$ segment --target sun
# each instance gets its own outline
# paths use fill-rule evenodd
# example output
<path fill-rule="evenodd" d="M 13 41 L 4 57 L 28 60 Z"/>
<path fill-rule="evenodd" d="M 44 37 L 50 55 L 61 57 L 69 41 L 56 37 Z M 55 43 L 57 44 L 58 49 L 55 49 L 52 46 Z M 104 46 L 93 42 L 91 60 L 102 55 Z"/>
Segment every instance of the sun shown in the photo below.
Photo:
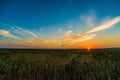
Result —
<path fill-rule="evenodd" d="M 86 48 L 89 50 L 90 48 L 91 47 Z"/>
<path fill-rule="evenodd" d="M 88 52 L 90 49 L 90 47 L 87 47 Z"/>

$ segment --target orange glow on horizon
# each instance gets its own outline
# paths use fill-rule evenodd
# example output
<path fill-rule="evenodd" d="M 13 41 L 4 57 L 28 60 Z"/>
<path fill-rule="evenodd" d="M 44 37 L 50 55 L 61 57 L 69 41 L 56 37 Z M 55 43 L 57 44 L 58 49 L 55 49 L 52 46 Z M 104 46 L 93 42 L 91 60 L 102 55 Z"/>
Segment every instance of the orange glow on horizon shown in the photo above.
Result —
<path fill-rule="evenodd" d="M 89 47 L 87 47 L 87 51 L 90 51 L 91 48 Z"/>
<path fill-rule="evenodd" d="M 86 48 L 89 50 L 90 50 L 90 47 Z"/>

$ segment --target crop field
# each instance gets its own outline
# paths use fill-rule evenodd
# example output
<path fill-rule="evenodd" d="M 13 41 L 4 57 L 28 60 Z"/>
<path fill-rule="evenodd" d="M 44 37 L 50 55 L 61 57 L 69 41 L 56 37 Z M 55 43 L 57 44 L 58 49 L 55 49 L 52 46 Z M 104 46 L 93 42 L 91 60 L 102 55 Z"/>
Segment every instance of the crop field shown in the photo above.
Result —
<path fill-rule="evenodd" d="M 92 49 L 88 51 L 89 50 L 81 49 L 0 49 L 0 80 L 120 80 L 120 49 L 118 48 L 112 48 L 108 49 Z"/>

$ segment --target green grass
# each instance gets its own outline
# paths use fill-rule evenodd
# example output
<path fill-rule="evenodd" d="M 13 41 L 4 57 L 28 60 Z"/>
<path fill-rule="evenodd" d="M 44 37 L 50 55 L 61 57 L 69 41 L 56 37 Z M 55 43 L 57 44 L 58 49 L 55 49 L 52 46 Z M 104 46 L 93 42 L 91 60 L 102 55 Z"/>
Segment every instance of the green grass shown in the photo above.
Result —
<path fill-rule="evenodd" d="M 86 50 L 73 49 L 69 50 L 65 49 L 57 50 L 48 49 L 44 50 L 34 49 L 0 49 L 0 80 L 120 80 L 120 49 L 114 49 L 110 48 L 112 49 L 96 49 L 88 51 Z"/>

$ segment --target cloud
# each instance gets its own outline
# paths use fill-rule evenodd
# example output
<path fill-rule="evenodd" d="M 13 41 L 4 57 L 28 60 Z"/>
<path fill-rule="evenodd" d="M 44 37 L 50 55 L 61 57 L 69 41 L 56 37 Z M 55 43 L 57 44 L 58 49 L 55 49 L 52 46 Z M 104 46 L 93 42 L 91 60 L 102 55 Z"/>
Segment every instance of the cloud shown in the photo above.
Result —
<path fill-rule="evenodd" d="M 89 40 L 95 37 L 97 35 L 95 34 L 90 34 L 82 36 L 81 37 L 73 41 L 75 43 L 76 42 Z"/>
<path fill-rule="evenodd" d="M 40 37 L 39 33 L 35 32 L 37 33 L 24 29 L 17 26 L 13 27 L 10 28 L 13 29 L 13 33 L 14 33 L 22 37 L 23 38 L 33 40 L 39 42 L 37 41 L 41 42 L 39 41 L 43 42 L 47 42 L 46 41 L 44 38 Z"/>
<path fill-rule="evenodd" d="M 86 34 L 96 32 L 107 29 L 120 22 L 120 16 L 119 16 L 115 18 L 107 21 L 97 26 L 92 29 L 85 32 L 86 33 L 88 33 Z"/>
<path fill-rule="evenodd" d="M 61 32 L 63 30 L 61 28 L 57 28 L 59 29 L 57 30 Z"/>
<path fill-rule="evenodd" d="M 82 36 L 78 34 L 69 34 L 68 36 L 64 36 L 63 39 L 65 41 L 69 41 L 77 39 Z"/>
<path fill-rule="evenodd" d="M 61 43 L 60 44 L 59 46 L 63 47 L 64 46 L 68 46 L 84 41 L 90 40 L 94 38 L 94 37 L 98 35 L 94 32 L 96 32 L 108 29 L 109 28 L 110 28 L 116 24 L 120 22 L 120 16 L 117 17 L 113 18 L 114 19 L 110 19 L 106 21 L 105 21 L 99 25 L 89 30 L 77 33 L 73 33 L 73 31 L 71 30 L 69 30 L 65 32 L 60 28 L 58 28 L 58 30 L 61 34 L 62 32 L 62 37 L 61 35 L 59 39 L 61 40 L 56 39 L 54 40 L 46 39 L 42 38 L 38 32 L 34 32 L 30 30 L 27 30 L 17 26 L 10 26 L 6 24 L 2 24 L 2 25 L 7 26 L 11 29 L 4 30 L 0 30 L 0 35 L 10 38 L 19 39 L 18 41 L 16 39 L 16 42 L 25 42 L 23 44 L 25 43 L 25 45 L 32 46 L 50 45 L 51 44 L 57 44 Z M 90 25 L 90 23 L 94 24 L 92 22 L 94 18 L 92 17 L 85 17 L 86 23 Z M 12 33 L 14 34 L 11 34 Z"/>
<path fill-rule="evenodd" d="M 81 22 L 82 21 L 85 25 L 85 26 L 89 27 L 93 27 L 95 25 L 96 15 L 95 11 L 93 10 L 88 11 L 87 13 L 80 15 Z"/>
<path fill-rule="evenodd" d="M 120 16 L 116 17 L 110 20 L 105 21 L 105 22 L 97 26 L 90 30 L 83 32 L 75 34 L 71 33 L 73 32 L 71 31 L 64 32 L 63 37 L 64 35 L 63 40 L 64 41 L 62 45 L 61 43 L 60 46 L 66 46 L 74 44 L 79 42 L 88 40 L 92 39 L 97 35 L 95 34 L 89 34 L 92 33 L 100 31 L 107 29 L 120 22 L 120 17 L 118 17 Z M 88 23 L 90 19 L 91 22 L 91 18 L 88 18 Z"/>
<path fill-rule="evenodd" d="M 28 35 L 34 37 L 34 38 L 39 38 L 39 36 L 31 31 L 32 31 L 26 30 L 19 27 L 18 26 L 14 27 L 15 29 L 14 30 L 16 30 L 16 33 L 21 33 L 21 36 L 23 34 L 23 35 Z M 24 34 L 23 33 L 24 33 Z"/>
<path fill-rule="evenodd" d="M 69 38 L 69 41 L 67 41 L 62 44 L 59 45 L 61 46 L 68 46 L 72 45 L 76 43 L 80 43 L 79 42 L 88 40 L 92 39 L 97 35 L 95 34 L 87 34 L 89 35 L 79 36 L 77 38 L 73 38 L 70 40 Z M 77 35 L 77 34 L 76 33 L 76 35 Z"/>
<path fill-rule="evenodd" d="M 18 26 L 8 26 L 10 25 L 0 23 L 2 25 L 7 27 L 7 30 L 0 30 L 0 35 L 10 38 L 13 38 L 18 39 L 20 40 L 15 42 L 23 42 L 27 45 L 31 45 L 31 46 L 40 44 L 41 42 L 43 44 L 48 42 L 49 41 L 45 39 L 40 37 L 40 34 L 36 32 L 33 32 L 29 30 L 24 29 Z M 15 35 L 10 34 L 12 33 Z M 21 39 L 18 38 L 19 36 L 20 38 Z M 16 36 L 17 34 L 17 38 Z"/>
<path fill-rule="evenodd" d="M 70 31 L 69 29 L 67 32 L 63 32 L 63 36 L 66 37 L 71 35 L 72 33 L 71 29 Z"/>
<path fill-rule="evenodd" d="M 19 39 L 19 40 L 21 39 L 17 37 L 10 33 L 9 31 L 5 30 L 0 30 L 0 35 L 10 38 Z"/>
<path fill-rule="evenodd" d="M 44 39 L 45 38 L 40 37 L 40 34 L 36 32 L 37 33 L 24 29 L 17 26 L 16 26 L 12 29 L 14 29 L 14 33 L 15 33 L 22 37 L 22 39 L 26 42 L 31 45 L 36 45 L 42 43 L 43 44 L 44 43 L 48 43 L 48 40 Z"/>

